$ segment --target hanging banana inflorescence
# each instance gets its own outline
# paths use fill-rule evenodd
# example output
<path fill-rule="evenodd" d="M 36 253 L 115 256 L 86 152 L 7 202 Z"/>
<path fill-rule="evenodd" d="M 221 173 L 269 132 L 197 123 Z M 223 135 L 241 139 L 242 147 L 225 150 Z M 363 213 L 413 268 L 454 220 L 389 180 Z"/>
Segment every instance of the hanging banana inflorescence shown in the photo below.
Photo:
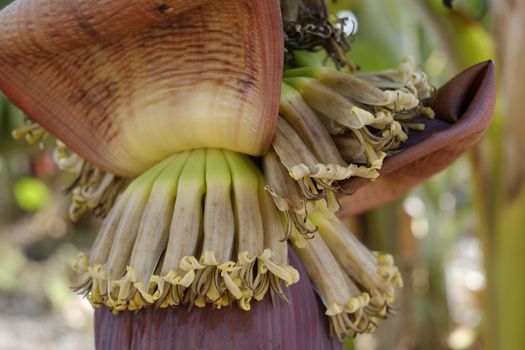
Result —
<path fill-rule="evenodd" d="M 168 1 L 160 7 L 154 0 L 133 3 L 102 1 L 86 10 L 82 1 L 72 1 L 71 8 L 55 8 L 56 3 L 33 0 L 19 0 L 0 12 L 0 88 L 43 128 L 30 124 L 14 134 L 35 143 L 48 132 L 60 140 L 54 155 L 60 168 L 79 175 L 68 189 L 74 195 L 70 215 L 75 220 L 90 209 L 104 219 L 91 250 L 77 257 L 72 266 L 83 276 L 75 291 L 86 296 L 94 306 L 106 306 L 116 312 L 154 306 L 165 308 L 179 305 L 222 308 L 234 303 L 244 310 L 265 297 L 286 299 L 286 287 L 299 281 L 300 275 L 288 261 L 288 242 L 298 254 L 325 307 L 337 337 L 372 331 L 393 310 L 397 290 L 404 283 L 391 255 L 368 250 L 337 217 L 338 197 L 347 194 L 343 185 L 352 178 L 377 179 L 385 159 L 403 151 L 403 143 L 426 127 L 422 120 L 434 118 L 434 112 L 423 103 L 435 92 L 424 73 L 408 58 L 396 69 L 377 72 L 358 72 L 346 56 L 350 46 L 342 28 L 344 20 L 330 16 L 323 0 L 246 1 Z M 62 23 L 60 37 L 49 23 Z M 38 44 L 27 45 L 30 34 Z M 32 35 L 24 26 L 31 23 Z"/>

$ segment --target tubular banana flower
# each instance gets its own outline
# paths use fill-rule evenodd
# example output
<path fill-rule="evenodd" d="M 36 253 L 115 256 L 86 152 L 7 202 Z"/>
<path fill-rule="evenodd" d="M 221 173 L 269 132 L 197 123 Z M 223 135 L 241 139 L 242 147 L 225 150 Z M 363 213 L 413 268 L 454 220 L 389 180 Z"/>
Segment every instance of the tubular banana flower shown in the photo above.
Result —
<path fill-rule="evenodd" d="M 341 204 L 345 209 L 343 215 L 350 215 L 359 213 L 388 202 L 404 194 L 411 188 L 443 169 L 476 143 L 487 128 L 491 120 L 494 107 L 494 90 L 495 80 L 494 65 L 489 61 L 475 65 L 466 70 L 439 89 L 426 103 L 435 112 L 436 118 L 432 120 L 421 118 L 417 121 L 426 125 L 424 131 L 415 133 L 400 147 L 402 151 L 393 155 L 385 160 L 378 179 L 372 183 L 365 179 L 353 178 L 345 184 L 344 189 L 349 192 L 356 193 L 352 196 L 341 199 Z"/>
<path fill-rule="evenodd" d="M 369 251 L 337 218 L 343 200 L 351 207 L 354 196 L 343 197 L 373 180 L 371 187 L 418 160 L 418 149 L 424 149 L 422 157 L 431 156 L 442 138 L 449 142 L 466 118 L 483 120 L 475 130 L 460 128 L 470 146 L 487 126 L 493 104 L 493 69 L 489 63 L 466 72 L 457 84 L 435 91 L 424 73 L 408 58 L 396 69 L 379 72 L 356 72 L 345 53 L 349 48 L 340 20 L 330 16 L 323 0 L 235 0 L 101 1 L 88 5 L 82 1 L 50 2 L 18 0 L 0 12 L 0 89 L 33 120 L 13 135 L 36 144 L 49 133 L 59 140 L 53 156 L 61 169 L 77 173 L 77 179 L 68 188 L 73 198 L 70 214 L 74 220 L 89 210 L 104 219 L 90 251 L 79 255 L 72 266 L 82 276 L 74 289 L 97 307 L 97 336 L 101 347 L 115 347 L 104 327 L 120 326 L 132 310 L 152 321 L 151 307 L 181 327 L 171 345 L 186 346 L 181 317 L 197 320 L 206 333 L 201 345 L 220 340 L 232 348 L 259 339 L 230 330 L 231 323 L 251 319 L 255 327 L 278 328 L 274 345 L 283 346 L 307 333 L 320 336 L 315 348 L 334 346 L 318 314 L 326 314 L 332 332 L 338 339 L 374 330 L 395 304 L 396 289 L 402 287 L 402 279 L 391 255 Z M 293 313 L 307 317 L 304 329 L 297 327 L 291 335 L 282 332 L 298 322 Z M 339 70 L 331 68 L 313 52 L 324 49 Z M 462 146 L 447 153 L 447 162 L 467 148 Z M 476 97 L 455 90 L 480 88 Z M 461 109 L 485 98 L 479 109 Z M 322 312 L 312 292 L 312 285 L 324 305 Z M 182 306 L 195 309 L 183 317 L 178 309 Z M 427 177 L 438 167 L 426 170 Z M 147 330 L 154 339 L 156 330 Z"/>
<path fill-rule="evenodd" d="M 72 192 L 72 203 L 70 207 L 69 214 L 72 221 L 76 221 L 90 209 L 95 216 L 105 217 L 113 205 L 117 197 L 127 185 L 128 180 L 124 178 L 105 171 L 85 161 L 81 157 L 70 150 L 61 142 L 57 140 L 57 145 L 53 153 L 53 157 L 60 170 L 73 173 L 77 175 L 76 179 L 73 182 L 64 192 Z M 27 141 L 28 135 L 25 136 Z"/>
<path fill-rule="evenodd" d="M 219 308 L 235 302 L 243 309 L 249 310 L 251 299 L 261 300 L 268 291 L 273 295 L 283 295 L 282 284 L 291 285 L 299 280 L 298 272 L 288 264 L 287 243 L 280 241 L 284 235 L 277 211 L 264 187 L 263 177 L 249 159 L 236 153 L 214 149 L 199 149 L 177 154 L 158 164 L 133 181 L 110 212 L 89 255 L 81 255 L 74 264 L 78 272 L 88 272 L 88 278 L 78 287 L 78 291 L 87 295 L 94 305 L 103 304 L 115 310 L 134 310 L 153 304 L 163 307 L 187 304 L 203 307 L 209 303 Z"/>

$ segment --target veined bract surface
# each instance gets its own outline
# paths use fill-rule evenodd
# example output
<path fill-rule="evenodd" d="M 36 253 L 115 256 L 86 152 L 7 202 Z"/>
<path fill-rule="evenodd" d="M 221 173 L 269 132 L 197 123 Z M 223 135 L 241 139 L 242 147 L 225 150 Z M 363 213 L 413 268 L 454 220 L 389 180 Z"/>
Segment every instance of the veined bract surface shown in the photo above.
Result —
<path fill-rule="evenodd" d="M 262 155 L 269 147 L 275 131 L 282 70 L 283 43 L 279 5 L 277 1 L 226 0 L 222 1 L 172 1 L 160 6 L 154 1 L 56 1 L 21 0 L 10 5 L 0 13 L 0 85 L 7 96 L 30 116 L 85 159 L 117 175 L 136 176 L 157 162 L 176 152 L 198 148 L 221 148 L 252 155 Z"/>

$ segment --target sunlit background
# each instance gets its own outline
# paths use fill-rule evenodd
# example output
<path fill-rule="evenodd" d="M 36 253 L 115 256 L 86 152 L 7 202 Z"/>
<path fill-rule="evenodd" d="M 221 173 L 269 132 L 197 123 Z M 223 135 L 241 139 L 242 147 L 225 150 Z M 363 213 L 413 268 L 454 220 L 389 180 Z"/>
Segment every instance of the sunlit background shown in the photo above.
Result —
<path fill-rule="evenodd" d="M 525 78 L 525 71 L 518 62 L 525 62 L 525 6 L 519 1 L 453 0 L 454 10 L 448 9 L 441 0 L 339 0 L 330 6 L 341 17 L 348 17 L 347 31 L 354 34 L 349 58 L 365 71 L 393 68 L 407 55 L 413 56 L 437 87 L 469 65 L 491 58 L 497 62 L 500 79 L 498 109 L 490 130 L 477 148 L 400 200 L 350 220 L 349 224 L 372 249 L 393 252 L 404 274 L 405 286 L 401 293 L 398 315 L 383 323 L 376 334 L 359 336 L 346 344 L 348 349 L 525 349 L 524 314 L 525 282 L 520 267 L 525 265 L 525 229 L 525 193 L 521 188 L 525 165 L 520 157 L 524 151 L 525 118 L 521 118 L 519 106 L 525 102 L 525 88 L 518 83 Z M 68 198 L 62 191 L 73 178 L 58 171 L 52 160 L 52 138 L 37 146 L 29 146 L 10 137 L 11 130 L 23 124 L 23 115 L 0 95 L 0 349 L 93 349 L 93 313 L 88 303 L 69 290 L 74 276 L 68 263 L 80 251 L 88 249 L 96 230 L 97 220 L 86 218 L 74 225 L 67 219 Z M 0 8 L 11 1 L 0 0 Z"/>

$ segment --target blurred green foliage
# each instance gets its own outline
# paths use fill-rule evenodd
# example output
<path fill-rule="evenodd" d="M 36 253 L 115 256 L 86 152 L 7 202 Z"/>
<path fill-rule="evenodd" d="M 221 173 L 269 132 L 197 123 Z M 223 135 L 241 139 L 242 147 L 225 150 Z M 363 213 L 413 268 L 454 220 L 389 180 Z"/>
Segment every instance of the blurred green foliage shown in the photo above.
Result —
<path fill-rule="evenodd" d="M 463 238 L 477 234 L 483 246 L 487 246 L 486 235 L 480 232 L 475 194 L 475 182 L 469 157 L 464 157 L 446 170 L 412 191 L 406 200 L 401 200 L 365 214 L 360 221 L 370 246 L 376 250 L 396 252 L 396 260 L 400 262 L 405 280 L 404 303 L 399 319 L 388 320 L 373 343 L 375 349 L 384 349 L 398 346 L 413 349 L 428 349 L 489 347 L 492 325 L 486 321 L 472 325 L 467 329 L 453 320 L 449 310 L 452 301 L 447 293 L 446 272 L 453 258 L 455 248 Z M 359 20 L 359 30 L 353 41 L 349 58 L 364 71 L 394 68 L 406 54 L 414 57 L 427 73 L 431 82 L 438 86 L 470 65 L 495 57 L 487 0 L 456 0 L 452 10 L 444 6 L 443 0 L 340 0 L 332 4 L 333 11 L 351 10 Z M 407 218 L 406 206 L 414 202 L 423 204 L 420 215 Z M 498 135 L 500 121 L 498 117 L 489 134 Z M 484 306 L 485 317 L 493 317 L 489 304 Z M 409 237 L 415 235 L 415 240 L 407 250 L 407 229 Z M 478 310 L 484 305 L 478 300 Z M 480 333 L 484 326 L 487 333 Z"/>
<path fill-rule="evenodd" d="M 49 202 L 50 196 L 50 191 L 44 182 L 34 177 L 24 177 L 16 181 L 14 188 L 14 190 L 16 201 L 19 207 L 29 212 L 33 212 L 44 207 Z"/>
<path fill-rule="evenodd" d="M 6 6 L 14 0 L 0 0 L 0 9 L 1 9 Z"/>

